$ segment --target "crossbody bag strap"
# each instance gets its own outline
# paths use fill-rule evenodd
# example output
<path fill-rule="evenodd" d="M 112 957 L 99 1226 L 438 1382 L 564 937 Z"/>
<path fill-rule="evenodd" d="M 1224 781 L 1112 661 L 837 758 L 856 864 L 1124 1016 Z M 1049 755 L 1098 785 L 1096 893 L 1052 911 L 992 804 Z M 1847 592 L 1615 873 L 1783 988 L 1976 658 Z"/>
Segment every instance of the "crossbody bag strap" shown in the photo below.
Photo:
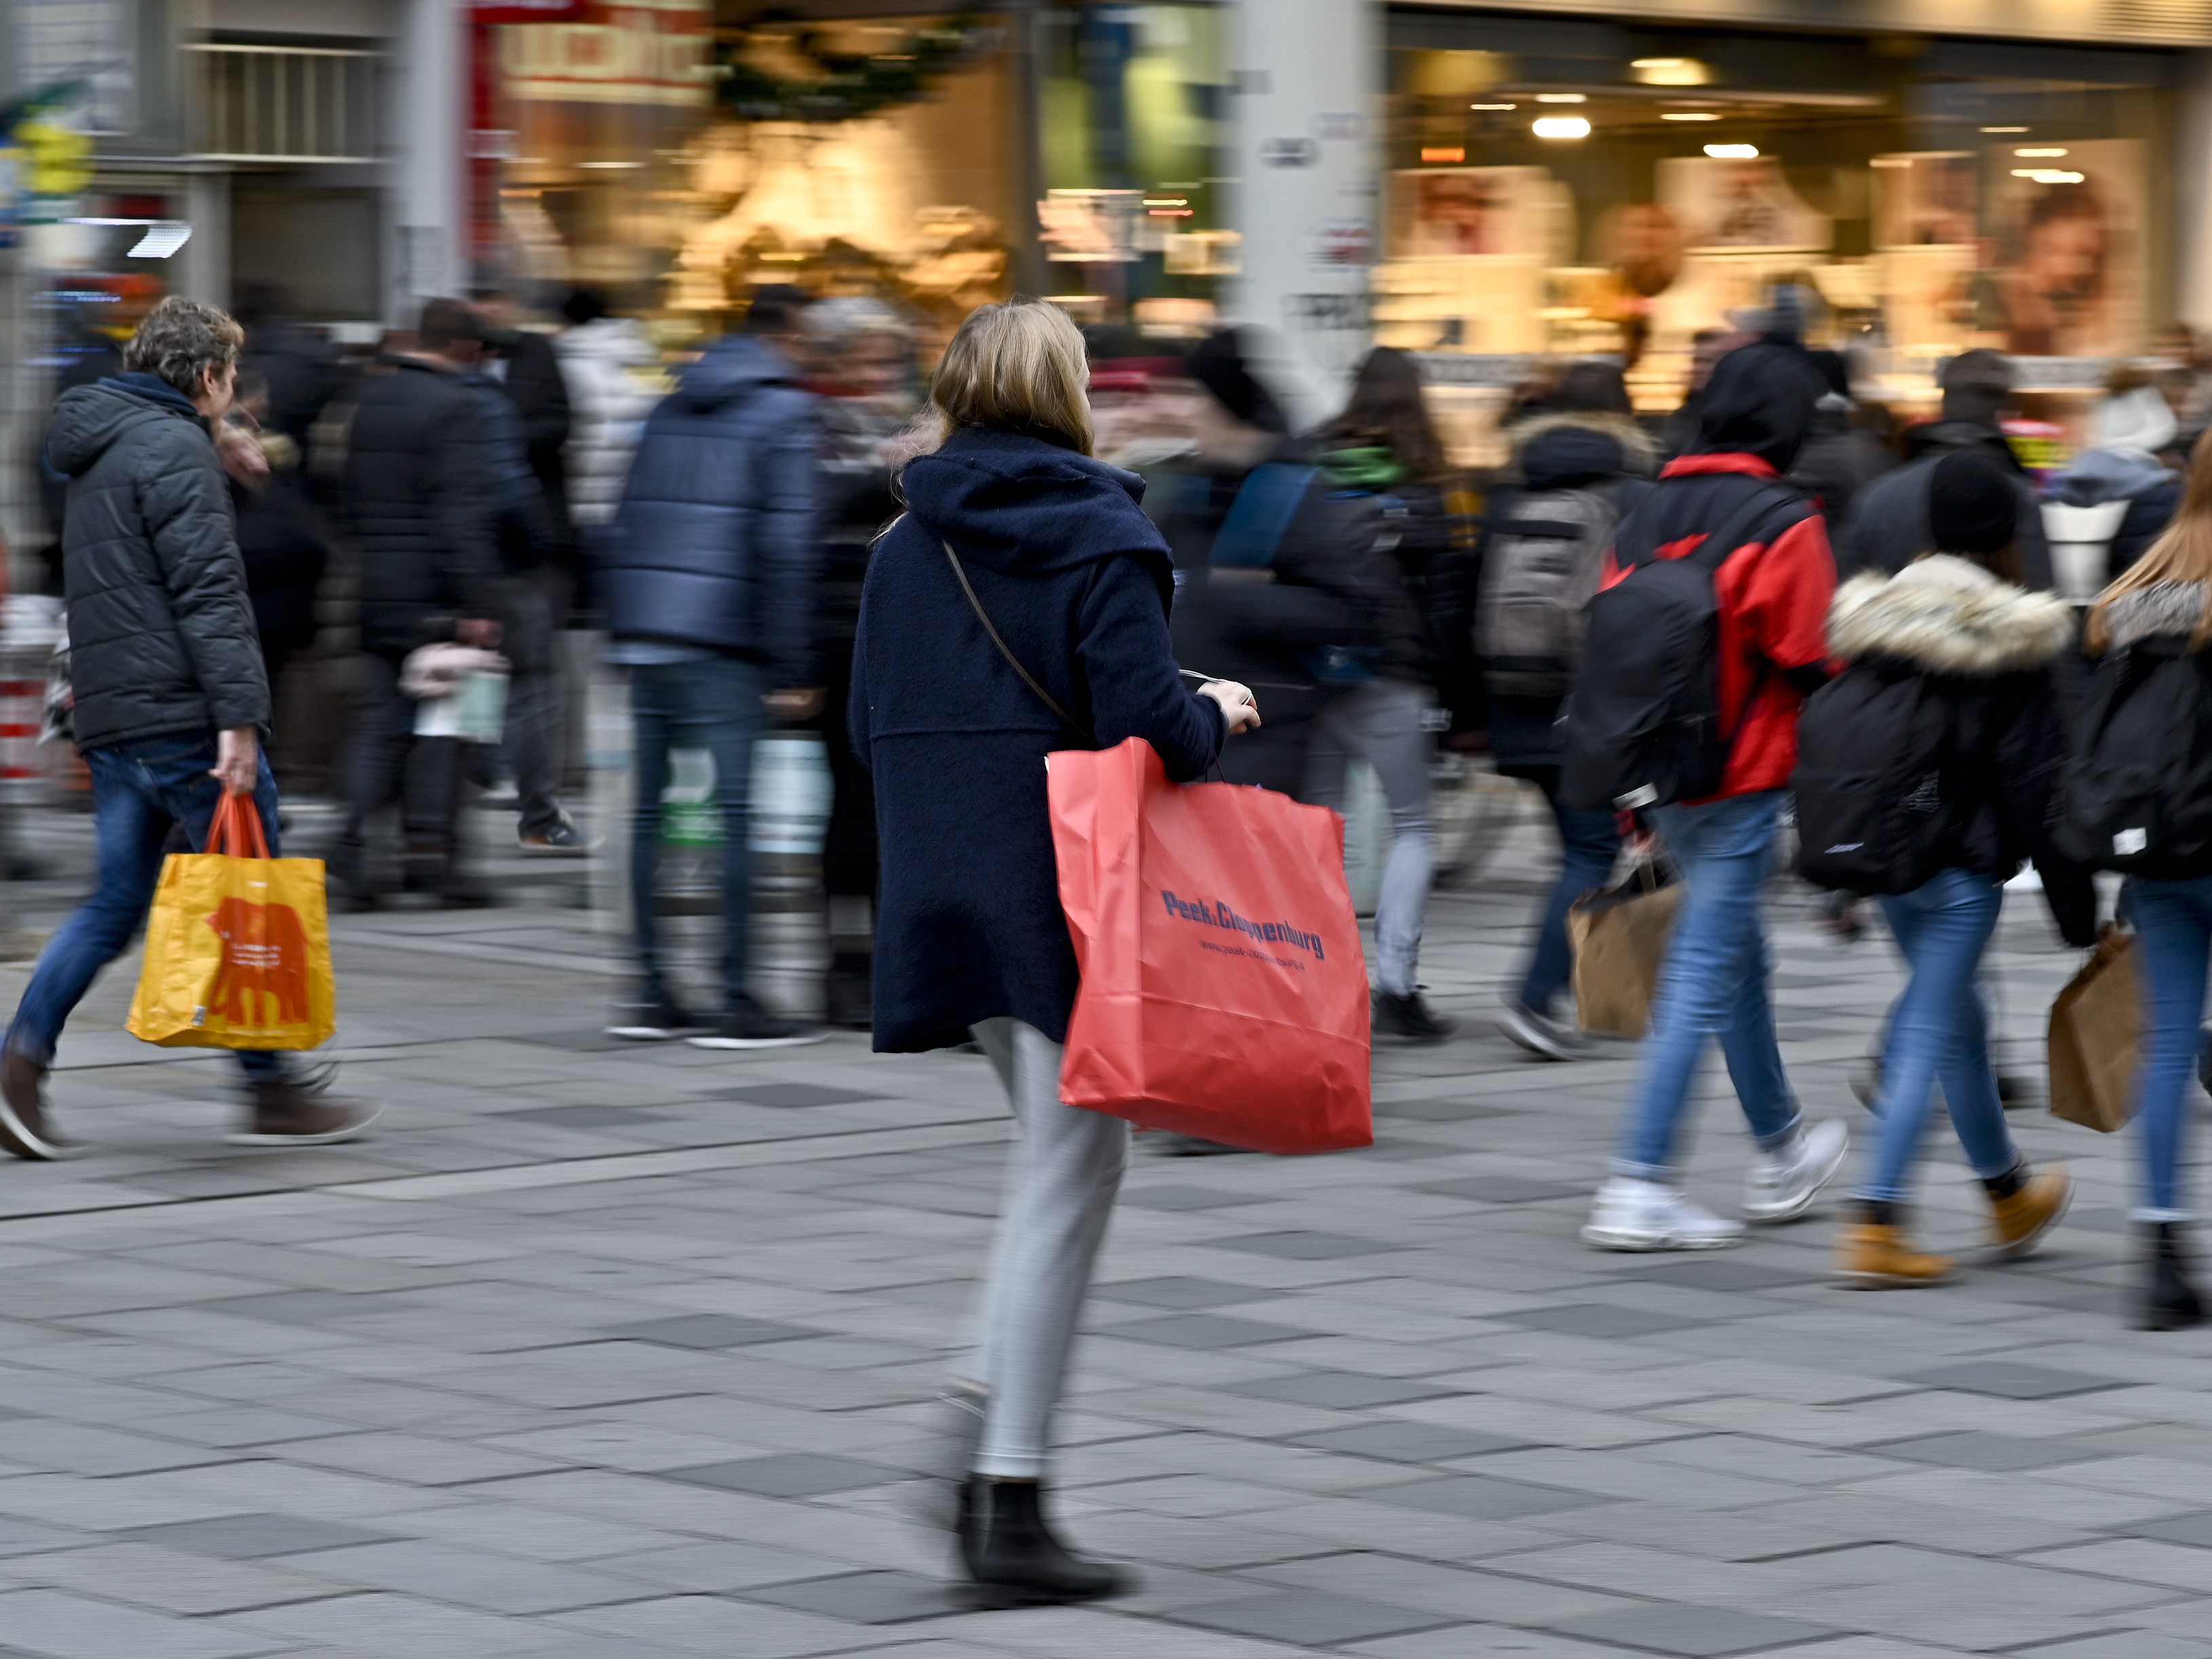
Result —
<path fill-rule="evenodd" d="M 939 541 L 963 592 L 987 634 L 1003 659 L 1030 691 L 1059 719 L 1095 746 L 1098 741 L 1088 727 L 1074 719 L 1028 671 L 1001 636 L 975 591 L 963 563 L 949 541 Z"/>

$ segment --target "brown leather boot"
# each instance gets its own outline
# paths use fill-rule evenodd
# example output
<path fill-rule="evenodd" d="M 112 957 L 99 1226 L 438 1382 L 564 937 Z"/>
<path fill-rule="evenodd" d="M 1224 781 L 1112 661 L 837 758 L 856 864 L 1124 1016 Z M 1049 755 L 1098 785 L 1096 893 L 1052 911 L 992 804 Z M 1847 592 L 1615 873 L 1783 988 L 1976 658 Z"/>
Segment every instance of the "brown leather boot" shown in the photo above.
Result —
<path fill-rule="evenodd" d="M 1855 1288 L 1911 1288 L 1941 1284 L 1954 1276 L 1956 1264 L 1949 1258 L 1914 1249 L 1903 1226 L 1862 1220 L 1845 1224 L 1838 1237 L 1837 1274 L 1844 1284 Z"/>
<path fill-rule="evenodd" d="M 61 1136 L 52 1125 L 42 1089 L 48 1067 L 12 1049 L 0 1055 L 0 1146 L 20 1158 L 34 1161 L 57 1161 L 83 1155 L 84 1147 Z"/>
<path fill-rule="evenodd" d="M 256 1083 L 252 1088 L 252 1116 L 248 1127 L 225 1136 L 229 1144 L 245 1146 L 300 1146 L 336 1144 L 358 1138 L 380 1114 L 381 1107 L 325 1097 L 317 1090 L 290 1079 Z"/>
<path fill-rule="evenodd" d="M 2046 1232 L 2063 1216 L 2071 1197 L 2071 1180 L 2063 1166 L 2056 1166 L 2027 1176 L 2009 1194 L 1990 1191 L 1992 1241 L 2004 1257 L 2016 1258 L 2032 1253 Z"/>

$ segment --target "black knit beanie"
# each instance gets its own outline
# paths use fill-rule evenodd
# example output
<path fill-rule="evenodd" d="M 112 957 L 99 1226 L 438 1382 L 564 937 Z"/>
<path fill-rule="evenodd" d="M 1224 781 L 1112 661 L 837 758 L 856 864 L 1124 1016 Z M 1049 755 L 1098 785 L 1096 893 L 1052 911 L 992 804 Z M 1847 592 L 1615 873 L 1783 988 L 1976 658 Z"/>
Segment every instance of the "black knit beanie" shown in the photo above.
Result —
<path fill-rule="evenodd" d="M 1993 554 L 2011 543 L 2016 535 L 2020 502 L 2013 479 L 1992 459 L 1974 451 L 1961 451 L 1947 455 L 1938 461 L 1930 476 L 1929 526 L 1936 550 L 1971 555 Z"/>
<path fill-rule="evenodd" d="M 1252 374 L 1232 330 L 1221 330 L 1199 343 L 1184 360 L 1184 369 L 1236 420 L 1264 431 L 1280 434 L 1288 432 L 1288 421 L 1267 389 Z"/>

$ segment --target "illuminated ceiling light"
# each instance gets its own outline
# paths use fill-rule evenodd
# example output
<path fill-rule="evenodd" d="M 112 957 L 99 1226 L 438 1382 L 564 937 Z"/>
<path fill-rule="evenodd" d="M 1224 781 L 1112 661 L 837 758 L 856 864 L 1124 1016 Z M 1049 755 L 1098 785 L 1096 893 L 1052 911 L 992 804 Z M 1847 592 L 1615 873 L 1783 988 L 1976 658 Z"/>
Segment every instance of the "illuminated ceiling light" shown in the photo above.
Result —
<path fill-rule="evenodd" d="M 1717 122 L 1724 118 L 1718 112 L 1702 111 L 1673 111 L 1662 112 L 1660 118 L 1666 121 L 1702 123 Z"/>
<path fill-rule="evenodd" d="M 1577 117 L 1541 117 L 1533 123 L 1532 131 L 1536 137 L 1549 140 L 1578 140 L 1588 137 L 1591 131 L 1591 125 L 1586 118 Z"/>
<path fill-rule="evenodd" d="M 1756 145 L 1747 143 L 1711 143 L 1704 146 L 1704 154 L 1710 158 L 1718 160 L 1757 160 L 1760 153 Z"/>
<path fill-rule="evenodd" d="M 1707 65 L 1694 58 L 1681 57 L 1653 57 L 1632 60 L 1630 68 L 1636 79 L 1644 84 L 1658 86 L 1702 86 L 1711 78 Z"/>
<path fill-rule="evenodd" d="M 580 168 L 594 170 L 631 170 L 641 168 L 645 164 L 638 161 L 586 161 L 578 164 Z"/>
<path fill-rule="evenodd" d="M 1431 146 L 1422 148 L 1419 159 L 1425 164 L 1456 164 L 1465 161 L 1465 149 L 1458 146 Z"/>
<path fill-rule="evenodd" d="M 2014 153 L 2016 157 L 2026 159 L 2057 159 L 2065 157 L 2069 152 L 2063 147 L 2031 147 L 2015 149 Z"/>
<path fill-rule="evenodd" d="M 1482 112 L 1510 112 L 1518 108 L 1516 104 L 1510 102 L 1487 102 L 1486 103 L 1473 103 L 1468 106 L 1470 110 Z"/>
<path fill-rule="evenodd" d="M 1535 95 L 1535 101 L 1541 103 L 1579 105 L 1587 102 L 1586 95 L 1580 93 L 1540 93 Z"/>
<path fill-rule="evenodd" d="M 1986 134 L 2021 134 L 2028 131 L 2029 128 L 2025 125 L 1984 125 L 1978 130 Z"/>
<path fill-rule="evenodd" d="M 2029 179 L 2040 185 L 2071 185 L 2085 182 L 2085 175 L 2078 171 L 2049 168 L 2015 168 L 2011 170 L 2012 176 Z"/>

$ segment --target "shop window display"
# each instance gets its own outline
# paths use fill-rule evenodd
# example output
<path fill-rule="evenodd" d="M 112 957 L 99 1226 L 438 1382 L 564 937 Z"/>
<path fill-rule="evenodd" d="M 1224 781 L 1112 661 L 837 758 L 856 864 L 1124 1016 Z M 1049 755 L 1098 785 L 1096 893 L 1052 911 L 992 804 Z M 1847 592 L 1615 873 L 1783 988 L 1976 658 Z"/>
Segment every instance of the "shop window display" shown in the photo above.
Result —
<path fill-rule="evenodd" d="M 1979 345 L 2015 355 L 2025 390 L 2062 428 L 2070 428 L 2113 360 L 2146 354 L 2172 308 L 2171 216 L 2156 206 L 2169 191 L 2175 56 L 1948 40 L 1694 32 L 1468 16 L 1396 27 L 1393 38 L 1384 258 L 1374 274 L 1378 341 L 1427 354 L 1462 434 L 1478 431 L 1534 359 L 1601 353 L 1624 361 L 1639 409 L 1657 413 L 1680 402 L 1699 337 L 1756 325 L 1777 284 L 1792 284 L 1813 343 L 1846 348 L 1881 398 L 1908 412 L 1931 404 L 1941 358 Z"/>

